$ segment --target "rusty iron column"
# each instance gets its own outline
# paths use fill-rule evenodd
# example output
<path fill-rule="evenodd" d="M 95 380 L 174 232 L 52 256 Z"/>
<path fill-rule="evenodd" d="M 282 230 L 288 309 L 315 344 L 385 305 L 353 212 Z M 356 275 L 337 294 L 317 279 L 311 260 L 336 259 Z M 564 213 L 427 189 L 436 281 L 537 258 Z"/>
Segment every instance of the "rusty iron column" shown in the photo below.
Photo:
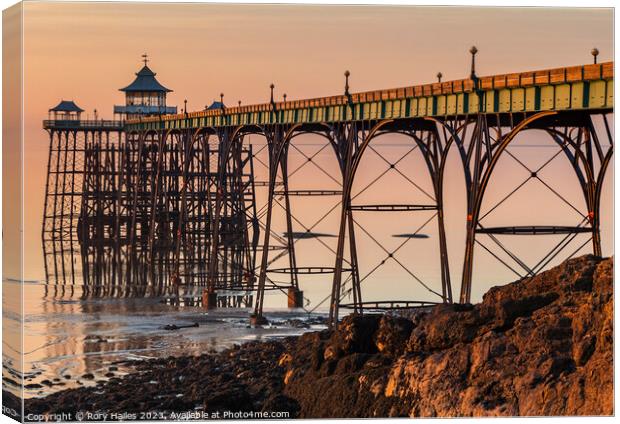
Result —
<path fill-rule="evenodd" d="M 340 215 L 340 223 L 336 253 L 335 267 L 332 288 L 329 319 L 330 326 L 334 326 L 338 321 L 344 257 L 344 251 L 347 225 L 347 221 L 352 218 L 350 213 L 351 197 L 350 199 L 354 173 L 353 160 L 353 156 L 358 134 L 357 128 L 354 124 L 350 124 L 336 132 L 336 141 L 339 145 L 340 149 L 343 153 L 343 190 Z M 359 289 L 353 291 L 359 293 Z"/>
<path fill-rule="evenodd" d="M 292 216 L 289 192 L 288 173 L 288 144 L 285 144 L 283 148 L 282 157 L 280 161 L 280 166 L 282 174 L 282 182 L 284 201 L 284 205 L 286 220 L 287 248 L 289 260 L 289 266 L 290 286 L 287 292 L 287 306 L 290 308 L 298 308 L 303 306 L 303 292 L 299 290 L 299 285 L 297 271 L 297 266 L 293 236 Z"/>
<path fill-rule="evenodd" d="M 203 308 L 212 309 L 217 307 L 217 295 L 216 288 L 218 284 L 218 252 L 220 245 L 220 233 L 222 209 L 224 208 L 227 185 L 227 172 L 229 155 L 233 144 L 235 135 L 227 128 L 218 132 L 218 160 L 217 177 L 215 185 L 216 193 L 210 232 L 211 244 L 211 252 L 209 256 L 209 265 L 207 285 L 207 290 L 203 294 Z"/>
<path fill-rule="evenodd" d="M 265 128 L 265 134 L 268 143 L 269 161 L 269 168 L 268 191 L 267 207 L 261 261 L 259 272 L 255 311 L 250 320 L 252 325 L 260 325 L 267 322 L 263 315 L 263 309 L 265 286 L 267 275 L 268 260 L 272 220 L 275 187 L 279 165 L 286 140 L 285 129 L 282 125 L 277 124 L 270 128 Z"/>

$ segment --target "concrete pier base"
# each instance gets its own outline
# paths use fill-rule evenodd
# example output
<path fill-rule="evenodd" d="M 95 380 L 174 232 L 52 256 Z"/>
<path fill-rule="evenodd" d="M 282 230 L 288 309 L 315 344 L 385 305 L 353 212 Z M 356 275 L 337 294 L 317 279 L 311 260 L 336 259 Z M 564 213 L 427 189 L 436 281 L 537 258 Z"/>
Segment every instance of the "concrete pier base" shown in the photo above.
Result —
<path fill-rule="evenodd" d="M 202 294 L 202 302 L 203 308 L 210 310 L 211 309 L 216 309 L 217 307 L 217 293 L 215 292 L 210 293 L 206 291 L 205 290 Z"/>
<path fill-rule="evenodd" d="M 268 320 L 263 316 L 258 316 L 255 314 L 251 314 L 250 317 L 250 324 L 253 328 L 254 327 L 260 326 L 268 324 Z"/>
<path fill-rule="evenodd" d="M 293 287 L 288 288 L 288 307 L 291 308 L 299 308 L 303 307 L 303 291 Z"/>

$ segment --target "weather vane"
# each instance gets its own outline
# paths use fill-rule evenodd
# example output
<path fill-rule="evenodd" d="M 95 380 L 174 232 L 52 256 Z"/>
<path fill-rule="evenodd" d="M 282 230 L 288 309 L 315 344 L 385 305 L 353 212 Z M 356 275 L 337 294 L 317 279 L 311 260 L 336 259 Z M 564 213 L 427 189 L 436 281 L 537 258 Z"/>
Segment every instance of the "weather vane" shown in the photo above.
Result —
<path fill-rule="evenodd" d="M 148 57 L 148 56 L 145 52 L 142 56 L 143 60 L 145 66 L 147 66 L 148 60 L 149 62 Z"/>

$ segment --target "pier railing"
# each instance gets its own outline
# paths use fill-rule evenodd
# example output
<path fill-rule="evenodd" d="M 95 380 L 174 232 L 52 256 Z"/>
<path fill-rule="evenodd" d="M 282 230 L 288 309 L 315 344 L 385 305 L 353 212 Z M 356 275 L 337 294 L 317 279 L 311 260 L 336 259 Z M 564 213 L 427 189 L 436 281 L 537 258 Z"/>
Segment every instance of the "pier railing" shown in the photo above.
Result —
<path fill-rule="evenodd" d="M 480 77 L 389 89 L 337 95 L 319 98 L 268 102 L 260 104 L 198 111 L 181 114 L 156 116 L 127 120 L 127 128 L 133 130 L 149 130 L 281 124 L 308 124 L 390 119 L 402 119 L 455 116 L 477 113 L 493 114 L 502 113 L 580 110 L 609 110 L 613 108 L 613 88 L 614 62 L 602 63 Z"/>
<path fill-rule="evenodd" d="M 43 120 L 43 129 L 60 129 L 64 130 L 73 129 L 84 129 L 95 130 L 99 129 L 112 130 L 122 130 L 124 125 L 124 121 L 116 120 Z"/>

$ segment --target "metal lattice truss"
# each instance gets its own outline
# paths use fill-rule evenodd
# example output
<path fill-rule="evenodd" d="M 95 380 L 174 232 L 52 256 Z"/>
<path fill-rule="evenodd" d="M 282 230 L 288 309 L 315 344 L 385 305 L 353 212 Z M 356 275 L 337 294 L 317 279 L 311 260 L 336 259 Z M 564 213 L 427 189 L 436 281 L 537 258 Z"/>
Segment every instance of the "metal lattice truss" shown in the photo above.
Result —
<path fill-rule="evenodd" d="M 325 274 L 333 277 L 331 294 L 307 311 L 314 310 L 329 300 L 331 322 L 337 322 L 340 307 L 362 313 L 365 308 L 397 309 L 453 301 L 443 199 L 448 154 L 457 154 L 463 169 L 467 201 L 466 242 L 459 302 L 470 302 L 476 249 L 488 253 L 520 278 L 533 275 L 561 257 L 571 257 L 591 242 L 593 254 L 601 255 L 600 221 L 602 184 L 613 153 L 613 135 L 608 121 L 610 111 L 486 113 L 404 119 L 375 119 L 305 124 L 276 123 L 126 132 L 83 130 L 51 130 L 43 240 L 48 286 L 57 295 L 72 294 L 82 278 L 82 293 L 87 296 L 184 296 L 198 291 L 213 295 L 232 293 L 234 307 L 253 303 L 256 317 L 262 316 L 265 291 L 284 291 L 298 308 L 310 306 L 302 299 L 299 276 Z M 537 181 L 557 200 L 568 206 L 574 224 L 568 226 L 559 216 L 557 224 L 489 225 L 489 217 L 503 217 L 500 209 L 531 181 Z M 405 275 L 426 290 L 436 300 L 406 299 L 362 300 L 362 284 L 390 261 Z M 394 247 L 389 248 L 360 223 L 359 214 L 426 213 L 423 222 Z M 431 224 L 437 225 L 440 281 L 425 282 L 401 253 Z M 396 175 L 425 199 L 417 203 L 361 203 L 362 196 L 387 175 Z M 530 129 L 544 134 L 558 149 L 540 165 L 532 168 L 511 147 L 516 138 L 527 138 Z M 516 186 L 491 204 L 484 199 L 502 157 L 529 173 Z M 577 204 L 564 196 L 542 172 L 560 159 L 569 163 L 584 201 Z M 534 263 L 528 263 L 504 239 L 511 236 L 541 236 L 559 236 L 559 240 Z M 312 237 L 334 257 L 333 264 L 297 265 L 296 248 L 298 241 Z M 335 198 L 314 222 L 304 223 L 290 204 L 292 196 Z M 433 189 L 425 189 L 401 168 L 404 160 L 414 154 L 422 156 Z M 334 187 L 291 188 L 290 179 L 303 169 L 311 169 L 327 178 Z M 360 163 L 367 155 L 376 155 L 386 167 L 354 193 Z M 401 134 L 410 142 L 396 159 L 382 155 L 376 140 L 386 134 Z M 380 257 L 361 276 L 357 255 L 361 234 L 380 250 Z M 335 214 L 338 219 L 337 242 L 335 248 L 314 233 L 320 224 Z M 310 155 L 294 143 L 295 137 L 306 134 L 322 137 L 324 143 Z M 341 174 L 334 176 L 317 162 L 318 154 L 332 151 Z M 284 211 L 286 230 L 281 235 L 273 226 L 274 209 Z M 265 145 L 256 150 L 246 140 L 251 134 L 264 137 Z M 254 166 L 263 166 L 268 174 L 267 181 L 256 180 Z M 304 159 L 294 170 L 289 167 L 290 152 Z M 256 189 L 267 190 L 265 205 L 257 205 Z"/>
<path fill-rule="evenodd" d="M 613 152 L 613 139 L 606 114 L 599 115 L 603 132 L 599 135 L 591 114 L 543 112 L 498 115 L 476 114 L 440 120 L 433 118 L 406 122 L 389 120 L 326 125 L 314 128 L 310 133 L 324 136 L 333 148 L 342 171 L 342 190 L 288 190 L 274 190 L 278 167 L 286 170 L 286 152 L 295 133 L 295 126 L 275 126 L 269 138 L 271 191 L 268 204 L 278 205 L 287 213 L 287 217 L 307 232 L 311 232 L 321 220 L 334 211 L 341 211 L 338 245 L 336 250 L 319 240 L 337 259 L 334 267 L 297 268 L 293 257 L 290 268 L 269 269 L 268 254 L 264 254 L 259 271 L 257 314 L 262 312 L 261 293 L 265 291 L 268 273 L 291 273 L 292 285 L 297 286 L 296 276 L 301 274 L 334 272 L 334 280 L 330 299 L 331 320 L 336 322 L 340 305 L 361 314 L 363 308 L 372 305 L 399 308 L 405 303 L 412 306 L 417 300 L 362 302 L 361 283 L 388 261 L 394 261 L 403 271 L 443 302 L 452 302 L 452 296 L 446 238 L 443 220 L 443 190 L 446 161 L 451 148 L 458 152 L 463 166 L 467 191 L 467 239 L 460 302 L 470 302 L 475 245 L 479 247 L 497 259 L 520 278 L 535 274 L 561 255 L 571 257 L 591 241 L 594 253 L 600 255 L 600 202 L 602 182 Z M 579 216 L 575 225 L 540 225 L 489 227 L 483 221 L 531 180 L 536 179 L 555 197 L 568 205 Z M 436 212 L 394 249 L 388 249 L 354 218 L 354 212 L 411 212 L 428 210 Z M 434 219 L 438 222 L 441 277 L 441 286 L 437 288 L 421 280 L 396 254 Z M 389 172 L 397 172 L 429 199 L 428 204 L 356 204 L 354 199 Z M 482 213 L 483 198 L 500 156 L 511 158 L 529 173 L 528 178 Z M 530 167 L 508 148 L 518 135 L 533 129 L 544 131 L 560 149 L 537 168 Z M 587 210 L 583 211 L 564 197 L 541 173 L 551 163 L 564 156 L 568 160 L 579 182 Z M 324 213 L 320 221 L 306 226 L 295 215 L 287 201 L 279 198 L 288 195 L 340 195 L 342 200 Z M 528 265 L 499 238 L 507 235 L 561 235 L 561 239 L 533 265 Z M 424 157 L 433 185 L 433 192 L 429 193 L 398 169 L 398 162 L 415 150 L 420 151 Z M 353 182 L 362 157 L 369 150 L 380 156 L 386 162 L 386 169 L 356 195 L 352 195 Z M 413 145 L 398 161 L 390 162 L 370 143 L 382 134 L 402 133 L 413 139 Z M 360 277 L 356 254 L 355 231 L 361 231 L 386 254 L 366 275 Z M 288 249 L 280 254 L 294 255 L 293 246 L 299 239 L 290 239 Z M 579 234 L 589 234 L 590 238 L 584 242 L 573 243 Z M 267 252 L 270 239 L 266 236 L 262 252 Z M 342 300 L 350 294 L 354 302 L 344 304 Z M 313 162 L 313 158 L 298 150 L 308 160 L 303 166 Z M 497 252 L 507 255 L 513 263 L 504 260 Z M 344 256 L 347 240 L 349 245 L 349 257 Z M 481 238 L 482 234 L 489 239 L 485 242 Z"/>
<path fill-rule="evenodd" d="M 48 287 L 54 287 L 54 296 L 64 296 L 67 287 L 72 297 L 77 286 L 83 296 L 153 296 L 190 294 L 199 289 L 235 292 L 246 305 L 252 303 L 254 261 L 259 234 L 255 206 L 251 148 L 230 140 L 229 134 L 181 131 L 172 132 L 122 133 L 103 131 L 52 131 L 43 232 L 43 241 Z"/>
<path fill-rule="evenodd" d="M 599 115 L 601 128 L 596 128 L 591 113 L 574 113 L 541 112 L 533 115 L 478 115 L 475 120 L 459 119 L 441 121 L 435 120 L 443 133 L 443 138 L 447 144 L 456 144 L 464 167 L 467 192 L 467 235 L 465 259 L 460 297 L 460 302 L 469 302 L 471 298 L 474 247 L 478 245 L 520 277 L 531 276 L 543 269 L 555 258 L 572 245 L 573 249 L 567 256 L 571 257 L 592 240 L 593 254 L 601 256 L 600 223 L 600 208 L 602 184 L 613 153 L 613 138 L 606 113 Z M 577 221 L 574 226 L 558 225 L 537 225 L 489 227 L 482 222 L 501 205 L 533 179 L 541 183 L 551 195 L 557 198 L 577 214 Z M 482 212 L 483 199 L 499 159 L 504 156 L 511 158 L 529 173 L 528 177 L 486 211 Z M 558 151 L 535 169 L 528 166 L 508 149 L 516 137 L 533 129 L 544 131 L 558 147 Z M 546 235 L 557 234 L 565 236 L 556 244 L 533 266 L 528 265 L 500 241 L 499 235 Z M 565 156 L 575 173 L 587 210 L 581 210 L 558 192 L 550 182 L 545 181 L 540 172 L 560 156 Z M 588 233 L 592 236 L 576 248 L 571 244 L 579 234 Z M 510 262 L 500 258 L 498 250 L 508 256 Z M 486 235 L 490 243 L 481 241 L 479 235 Z"/>
<path fill-rule="evenodd" d="M 330 323 L 337 323 L 340 307 L 362 314 L 367 308 L 390 309 L 424 307 L 435 302 L 453 302 L 453 292 L 445 224 L 444 196 L 448 157 L 455 158 L 465 181 L 466 213 L 462 220 L 466 234 L 459 302 L 471 302 L 476 251 L 485 260 L 496 260 L 519 278 L 531 276 L 556 261 L 576 254 L 590 244 L 595 255 L 602 255 L 600 228 L 602 186 L 613 152 L 613 136 L 608 117 L 613 113 L 613 62 L 598 64 L 594 49 L 594 64 L 482 77 L 475 75 L 476 48 L 472 47 L 469 78 L 392 89 L 350 93 L 348 70 L 343 95 L 276 102 L 272 83 L 270 103 L 146 117 L 128 121 L 43 121 L 51 136 L 42 237 L 48 286 L 54 296 L 72 296 L 79 291 L 85 296 L 201 296 L 208 306 L 246 306 L 253 303 L 256 323 L 261 321 L 266 290 L 286 292 L 290 306 L 305 307 L 300 276 L 332 276 L 332 293 L 312 308 L 329 301 Z M 393 267 L 425 290 L 432 299 L 362 299 L 362 283 Z M 436 224 L 440 277 L 429 280 L 411 261 L 407 252 L 430 226 Z M 401 214 L 414 231 L 394 236 L 403 239 L 389 247 L 364 224 L 364 216 L 387 216 Z M 509 205 L 536 206 L 524 193 L 533 183 L 543 186 L 548 198 L 563 208 L 541 220 L 537 214 L 514 215 Z M 558 148 L 535 167 L 515 148 L 515 140 L 534 140 L 533 133 L 543 136 Z M 373 202 L 369 193 L 389 177 L 400 180 L 393 190 L 413 190 L 423 201 Z M 290 199 L 300 197 L 323 198 L 327 207 L 314 222 L 304 223 Z M 298 264 L 299 241 L 312 238 L 329 257 L 329 263 Z M 378 138 L 391 133 L 407 137 L 399 158 L 383 155 Z M 420 179 L 407 174 L 404 160 L 414 154 L 423 159 L 431 188 L 422 187 Z M 375 176 L 358 190 L 360 165 L 368 155 L 381 161 Z M 329 182 L 297 190 L 290 181 L 306 169 Z M 503 175 L 511 166 L 528 175 L 495 198 Z M 547 171 L 563 162 L 562 176 L 574 183 L 571 194 L 562 193 Z M 310 155 L 296 144 L 295 137 L 306 134 L 323 138 L 319 149 Z M 324 241 L 325 234 L 318 231 L 329 219 L 337 219 L 336 247 Z M 548 251 L 542 242 L 526 253 L 516 240 L 527 238 L 554 240 Z M 318 154 L 332 152 L 337 164 L 336 172 L 329 172 L 318 163 Z M 358 248 L 378 250 L 377 259 L 358 264 Z M 278 232 L 274 214 L 284 211 L 284 232 Z M 257 150 L 248 141 L 253 134 L 266 140 Z M 257 181 L 254 165 L 267 172 L 267 177 Z M 293 169 L 290 153 L 305 160 Z"/>

